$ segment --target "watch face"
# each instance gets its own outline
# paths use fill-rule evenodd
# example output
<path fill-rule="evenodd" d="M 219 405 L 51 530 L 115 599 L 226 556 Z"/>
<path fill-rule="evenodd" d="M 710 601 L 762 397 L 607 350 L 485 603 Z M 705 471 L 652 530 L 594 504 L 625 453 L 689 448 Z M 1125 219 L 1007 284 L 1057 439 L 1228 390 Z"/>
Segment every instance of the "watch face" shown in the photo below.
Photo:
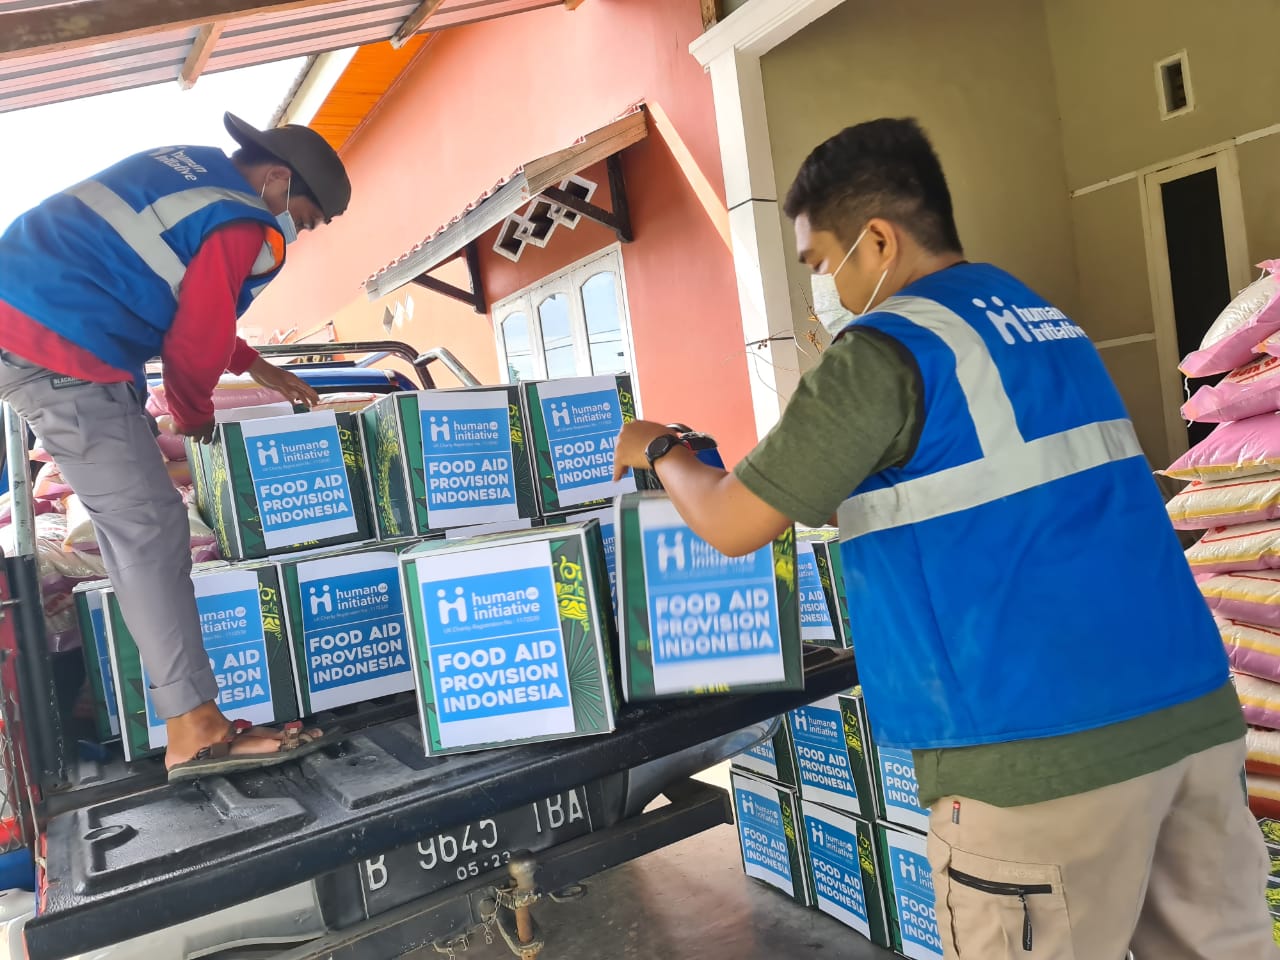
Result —
<path fill-rule="evenodd" d="M 679 443 L 679 439 L 673 435 L 668 434 L 656 438 L 646 447 L 645 455 L 651 467 L 655 461 L 663 456 Z"/>

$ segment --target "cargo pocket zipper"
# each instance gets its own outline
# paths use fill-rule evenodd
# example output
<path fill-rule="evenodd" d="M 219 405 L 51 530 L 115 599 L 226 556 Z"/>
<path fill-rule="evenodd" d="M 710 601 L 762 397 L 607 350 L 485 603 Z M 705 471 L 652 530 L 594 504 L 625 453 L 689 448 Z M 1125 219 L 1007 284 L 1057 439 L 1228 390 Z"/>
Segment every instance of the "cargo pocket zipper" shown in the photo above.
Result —
<path fill-rule="evenodd" d="M 1054 891 L 1050 884 L 1022 885 L 985 880 L 950 868 L 947 875 L 957 883 L 987 894 L 1018 897 L 1023 910 L 1023 927 L 1022 946 L 1024 951 L 1029 952 L 1033 950 L 1033 934 L 1027 896 L 1050 894 Z"/>

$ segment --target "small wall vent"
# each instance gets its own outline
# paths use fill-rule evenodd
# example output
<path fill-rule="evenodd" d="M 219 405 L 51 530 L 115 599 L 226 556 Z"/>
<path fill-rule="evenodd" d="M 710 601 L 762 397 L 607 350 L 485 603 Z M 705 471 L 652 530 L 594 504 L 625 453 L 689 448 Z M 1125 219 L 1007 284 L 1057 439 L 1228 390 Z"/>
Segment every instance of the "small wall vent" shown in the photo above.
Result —
<path fill-rule="evenodd" d="M 1162 121 L 1192 112 L 1195 105 L 1192 91 L 1187 52 L 1184 50 L 1156 63 L 1156 81 Z"/>

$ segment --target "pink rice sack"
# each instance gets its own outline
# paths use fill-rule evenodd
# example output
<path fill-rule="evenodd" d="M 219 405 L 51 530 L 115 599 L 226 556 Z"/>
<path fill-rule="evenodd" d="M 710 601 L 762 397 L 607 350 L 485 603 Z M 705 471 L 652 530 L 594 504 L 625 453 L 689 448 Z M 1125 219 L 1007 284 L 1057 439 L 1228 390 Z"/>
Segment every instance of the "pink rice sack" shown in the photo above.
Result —
<path fill-rule="evenodd" d="M 1186 557 L 1194 573 L 1218 573 L 1259 570 L 1280 568 L 1280 519 L 1255 523 L 1218 527 L 1210 530 L 1195 544 L 1186 551 Z"/>
<path fill-rule="evenodd" d="M 1280 413 L 1270 413 L 1243 420 L 1221 424 L 1162 473 L 1172 478 L 1186 480 L 1218 480 L 1248 476 L 1280 470 Z"/>
<path fill-rule="evenodd" d="M 1248 362 L 1252 357 L 1257 346 L 1280 329 L 1280 278 L 1277 274 L 1280 261 L 1270 260 L 1257 265 L 1265 274 L 1235 297 L 1214 322 L 1203 339 L 1200 348 L 1187 356 L 1180 365 L 1180 370 L 1189 378 L 1205 377 L 1228 372 Z"/>
<path fill-rule="evenodd" d="M 1199 582 L 1199 588 L 1211 610 L 1219 620 L 1241 621 L 1258 626 L 1270 627 L 1280 630 L 1280 570 L 1261 570 L 1250 572 L 1220 574 Z"/>
<path fill-rule="evenodd" d="M 1241 478 L 1210 481 L 1193 481 L 1166 503 L 1166 509 L 1174 528 L 1182 530 L 1207 530 L 1215 527 L 1251 523 L 1280 518 L 1280 471 Z"/>
<path fill-rule="evenodd" d="M 1246 722 L 1254 726 L 1275 730 L 1280 729 L 1280 683 L 1275 682 L 1235 672 L 1234 679 L 1236 691 L 1241 703 Z"/>
<path fill-rule="evenodd" d="M 222 378 L 213 390 L 211 398 L 215 410 L 229 409 L 262 405 L 270 403 L 288 402 L 284 396 L 276 391 L 259 385 L 247 376 L 226 375 Z M 151 387 L 146 405 L 147 410 L 155 417 L 170 414 L 165 387 L 162 383 Z"/>
<path fill-rule="evenodd" d="M 1204 385 L 1180 408 L 1183 419 L 1191 421 L 1213 423 L 1241 420 L 1280 410 L 1280 356 L 1265 356 L 1254 360 L 1232 371 L 1216 385 Z"/>
<path fill-rule="evenodd" d="M 1232 668 L 1238 672 L 1280 683 L 1280 629 L 1238 621 L 1217 619 L 1217 621 Z"/>

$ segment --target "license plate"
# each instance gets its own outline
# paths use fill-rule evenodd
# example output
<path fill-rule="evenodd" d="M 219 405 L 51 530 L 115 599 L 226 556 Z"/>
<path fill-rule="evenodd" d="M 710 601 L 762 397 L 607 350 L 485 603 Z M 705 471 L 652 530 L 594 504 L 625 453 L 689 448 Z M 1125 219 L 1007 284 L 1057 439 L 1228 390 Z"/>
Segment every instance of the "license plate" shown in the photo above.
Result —
<path fill-rule="evenodd" d="M 592 832 L 585 792 L 581 787 L 542 800 L 444 832 L 422 838 L 417 844 L 403 847 L 357 865 L 367 916 L 372 917 L 456 883 L 464 882 L 505 866 L 514 850 L 539 851 Z"/>

